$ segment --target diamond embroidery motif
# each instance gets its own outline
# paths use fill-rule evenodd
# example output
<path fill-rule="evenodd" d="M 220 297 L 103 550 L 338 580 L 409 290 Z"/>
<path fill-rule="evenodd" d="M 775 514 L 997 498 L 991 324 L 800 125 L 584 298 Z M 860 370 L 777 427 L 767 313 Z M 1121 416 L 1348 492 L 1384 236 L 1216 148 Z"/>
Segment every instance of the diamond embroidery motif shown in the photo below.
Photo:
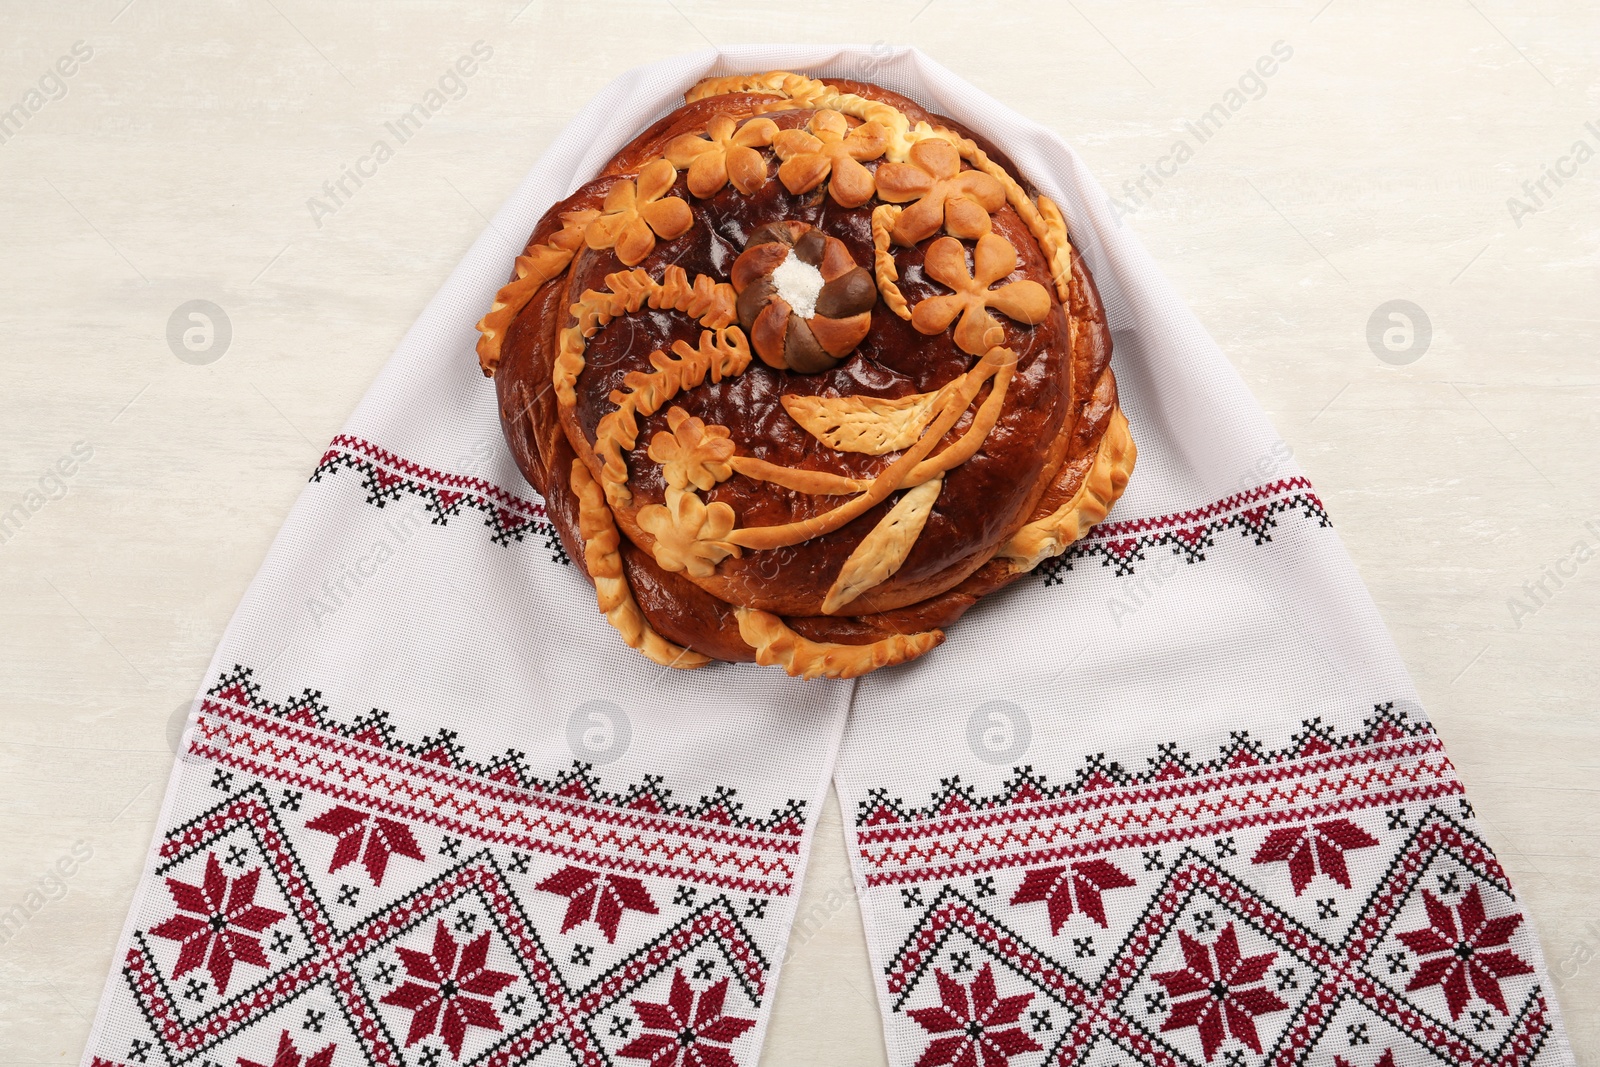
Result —
<path fill-rule="evenodd" d="M 407 1048 L 436 1031 L 458 1061 L 468 1028 L 474 1026 L 498 1032 L 503 1027 L 491 1000 L 499 991 L 516 980 L 516 975 L 489 969 L 486 965 L 490 934 L 486 932 L 464 946 L 455 941 L 442 920 L 438 920 L 431 952 L 423 952 L 401 946 L 396 948 L 407 974 L 406 982 L 381 999 L 380 1003 L 410 1010 L 413 1014 L 405 1042 Z"/>
<path fill-rule="evenodd" d="M 990 964 L 985 962 L 968 986 L 937 967 L 934 972 L 939 988 L 941 1003 L 936 1006 L 911 1009 L 908 1013 L 932 1038 L 916 1063 L 916 1067 L 947 1065 L 954 1067 L 1004 1067 L 1015 1056 L 1044 1049 L 1017 1024 L 1034 995 L 1030 992 L 999 998 Z"/>
<path fill-rule="evenodd" d="M 724 1006 L 730 979 L 724 977 L 697 994 L 680 969 L 675 969 L 667 1002 L 662 1004 L 635 999 L 632 1004 L 643 1026 L 641 1035 L 617 1051 L 622 1058 L 648 1061 L 650 1067 L 738 1067 L 728 1045 L 756 1024 L 757 1020 L 725 1015 Z"/>
<path fill-rule="evenodd" d="M 179 913 L 149 930 L 153 936 L 181 943 L 174 979 L 204 965 L 219 995 L 225 995 L 237 961 L 269 968 L 259 936 L 287 914 L 254 903 L 261 872 L 258 867 L 229 880 L 215 853 L 208 852 L 202 884 L 196 886 L 169 877 L 165 882 Z"/>
<path fill-rule="evenodd" d="M 1173 999 L 1171 1013 L 1161 1027 L 1162 1033 L 1192 1027 L 1196 1028 L 1207 1063 L 1211 1061 L 1224 1041 L 1231 1036 L 1259 1054 L 1263 1051 L 1254 1021 L 1256 1017 L 1287 1009 L 1289 1005 L 1262 983 L 1278 952 L 1242 957 L 1234 924 L 1229 923 L 1209 946 L 1181 929 L 1178 934 L 1186 966 L 1153 975 Z"/>
<path fill-rule="evenodd" d="M 1018 1067 L 1070 1057 L 1079 1066 L 1250 1067 L 1261 1062 L 1380 1067 L 1448 1058 L 1455 1067 L 1548 1067 L 1560 1057 L 1551 1009 L 1522 947 L 1523 916 L 1487 846 L 1457 819 L 1456 785 L 1431 736 L 1379 708 L 1359 738 L 1309 720 L 1285 750 L 1232 738 L 1212 760 L 1192 741 L 1162 745 L 1155 760 L 1092 758 L 1082 774 L 1024 768 L 992 798 L 948 774 L 927 811 L 875 790 L 861 819 L 881 865 L 951 859 L 940 872 L 879 879 L 862 898 L 892 923 L 899 951 L 886 969 L 891 1032 L 906 1067 Z M 772 886 L 702 889 L 630 852 L 624 864 L 579 848 L 560 858 L 419 817 L 410 801 L 381 806 L 308 786 L 295 802 L 271 774 L 307 776 L 298 755 L 291 766 L 235 770 L 225 797 L 209 787 L 212 766 L 184 768 L 200 798 L 167 833 L 123 975 L 136 1008 L 101 1047 L 108 1062 L 237 1067 L 329 1067 L 359 1061 L 406 1067 L 572 1062 L 677 1067 L 750 1067 L 776 926 L 744 923 L 786 909 Z M 653 779 L 606 788 L 584 767 L 550 782 L 533 777 L 520 752 L 477 763 L 447 728 L 416 743 L 376 718 L 347 724 L 317 706 L 262 707 L 242 688 L 218 703 L 290 732 L 344 733 L 352 751 L 385 748 L 383 775 L 427 761 L 485 796 L 523 788 L 576 802 L 610 826 L 686 821 L 731 826 L 719 799 L 685 807 Z M 1021 849 L 1003 862 L 986 847 L 924 850 L 919 839 L 1044 842 L 1061 847 Z M 746 828 L 797 837 L 806 820 L 796 804 Z M 239 741 L 239 761 L 267 761 L 280 749 Z M 1316 798 L 1316 809 L 1279 810 L 1282 797 Z M 269 972 L 234 967 L 265 954 Z M 1217 825 L 1221 816 L 1238 817 L 1236 839 Z M 701 833 L 688 848 L 739 834 Z M 1316 916 L 1324 910 L 1342 926 L 1332 934 Z"/>
<path fill-rule="evenodd" d="M 1398 934 L 1399 939 L 1422 960 L 1406 989 L 1409 993 L 1437 985 L 1443 992 L 1453 1021 L 1459 1020 L 1473 993 L 1503 1014 L 1509 1013 L 1499 982 L 1506 978 L 1533 973 L 1533 968 L 1506 946 L 1523 919 L 1520 913 L 1488 919 L 1478 885 L 1473 885 L 1454 908 L 1426 889 L 1421 890 L 1429 921 L 1424 927 Z"/>

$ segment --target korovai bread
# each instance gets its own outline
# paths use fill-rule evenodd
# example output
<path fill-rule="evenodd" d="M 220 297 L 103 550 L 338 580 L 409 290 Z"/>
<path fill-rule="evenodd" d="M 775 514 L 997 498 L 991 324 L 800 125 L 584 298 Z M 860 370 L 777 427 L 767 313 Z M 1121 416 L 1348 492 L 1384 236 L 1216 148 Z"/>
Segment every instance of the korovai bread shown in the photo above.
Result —
<path fill-rule="evenodd" d="M 544 216 L 480 325 L 481 369 L 494 378 L 506 437 L 522 473 L 542 495 L 568 553 L 595 586 L 597 606 L 624 642 L 666 667 L 755 660 L 800 676 L 852 677 L 927 654 L 968 607 L 1069 546 L 1107 513 L 1127 482 L 1137 455 L 1110 371 L 1111 340 L 1094 282 L 1072 246 L 1062 212 L 977 132 L 874 84 L 775 72 L 708 79 L 691 89 L 684 105 L 643 131 L 594 178 Z"/>

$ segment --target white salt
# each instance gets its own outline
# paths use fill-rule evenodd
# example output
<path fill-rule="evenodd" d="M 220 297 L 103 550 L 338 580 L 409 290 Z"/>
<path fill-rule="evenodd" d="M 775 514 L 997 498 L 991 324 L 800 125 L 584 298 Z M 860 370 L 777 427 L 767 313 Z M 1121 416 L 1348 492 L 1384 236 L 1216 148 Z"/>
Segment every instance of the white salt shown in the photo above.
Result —
<path fill-rule="evenodd" d="M 815 305 L 824 281 L 817 267 L 807 264 L 791 252 L 772 272 L 771 277 L 778 294 L 790 307 L 793 313 L 803 318 L 811 318 L 815 313 Z"/>

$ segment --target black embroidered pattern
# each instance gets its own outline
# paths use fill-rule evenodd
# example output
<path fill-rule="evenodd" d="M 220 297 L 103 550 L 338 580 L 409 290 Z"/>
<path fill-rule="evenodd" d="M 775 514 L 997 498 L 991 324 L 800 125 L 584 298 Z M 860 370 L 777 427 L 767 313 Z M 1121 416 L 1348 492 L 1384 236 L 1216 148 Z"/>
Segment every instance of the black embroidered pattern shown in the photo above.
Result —
<path fill-rule="evenodd" d="M 584 800 L 616 808 L 640 810 L 702 822 L 712 822 L 734 829 L 800 835 L 804 826 L 805 800 L 790 799 L 763 818 L 746 814 L 735 789 L 722 786 L 693 803 L 676 802 L 662 775 L 649 775 L 619 791 L 605 789 L 590 763 L 575 759 L 570 768 L 547 778 L 536 775 L 526 764 L 526 754 L 513 748 L 487 760 L 468 756 L 455 731 L 443 727 L 412 742 L 401 737 L 388 712 L 376 708 L 347 722 L 335 717 L 318 690 L 308 689 L 277 704 L 263 697 L 251 669 L 237 664 L 206 691 L 209 696 L 268 716 L 467 774 L 534 792 Z"/>
<path fill-rule="evenodd" d="M 445 526 L 469 508 L 481 514 L 493 542 L 503 546 L 522 541 L 530 534 L 542 538 L 552 561 L 570 566 L 570 560 L 542 503 L 526 501 L 483 479 L 424 468 L 360 438 L 342 435 L 335 438 L 308 480 L 316 482 L 343 469 L 359 474 L 367 493 L 366 503 L 381 509 L 405 495 L 419 500 L 433 525 Z"/>

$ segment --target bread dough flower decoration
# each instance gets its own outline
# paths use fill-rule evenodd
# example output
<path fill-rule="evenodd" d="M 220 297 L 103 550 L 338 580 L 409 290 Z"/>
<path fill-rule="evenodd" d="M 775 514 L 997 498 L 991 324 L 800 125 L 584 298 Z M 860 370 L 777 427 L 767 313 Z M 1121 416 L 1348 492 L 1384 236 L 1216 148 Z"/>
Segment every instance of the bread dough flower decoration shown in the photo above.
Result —
<path fill-rule="evenodd" d="M 771 146 L 783 161 L 777 175 L 791 194 L 808 192 L 829 178 L 829 196 L 842 207 L 853 208 L 866 203 L 874 194 L 874 176 L 861 162 L 878 158 L 889 146 L 889 130 L 877 121 L 865 122 L 851 130 L 843 114 L 830 108 L 815 112 L 809 123 L 809 131 L 796 129 L 783 130 L 774 135 Z"/>
<path fill-rule="evenodd" d="M 877 293 L 873 276 L 857 264 L 843 242 L 803 222 L 790 220 L 762 225 L 750 233 L 745 248 L 730 269 L 730 282 L 737 295 L 736 314 L 758 357 L 775 369 L 814 373 L 830 369 L 853 350 L 868 334 Z"/>
<path fill-rule="evenodd" d="M 625 180 L 612 187 L 606 196 L 599 217 L 587 224 L 584 239 L 590 249 L 612 249 L 623 264 L 632 267 L 643 261 L 654 249 L 657 237 L 669 241 L 688 231 L 693 224 L 693 215 L 687 203 L 679 197 L 665 195 L 676 181 L 677 171 L 671 161 L 664 158 L 652 161 L 641 169 L 636 179 Z"/>
<path fill-rule="evenodd" d="M 766 161 L 756 149 L 770 145 L 779 127 L 769 118 L 756 118 L 735 129 L 735 119 L 720 112 L 709 121 L 705 137 L 695 134 L 685 134 L 675 138 L 665 147 L 665 158 L 675 166 L 688 169 L 687 186 L 693 196 L 704 199 L 716 195 L 730 181 L 739 192 L 748 195 L 760 189 L 767 180 Z"/>
<path fill-rule="evenodd" d="M 1029 326 L 1040 324 L 1051 312 L 1050 295 L 1039 282 L 1023 279 L 993 289 L 989 287 L 1015 270 L 1018 264 L 1017 252 L 1007 239 L 991 232 L 979 238 L 974 251 L 974 268 L 969 274 L 965 248 L 959 240 L 943 236 L 929 246 L 924 258 L 924 273 L 955 292 L 926 298 L 915 306 L 911 321 L 914 328 L 925 335 L 939 334 L 960 316 L 954 335 L 957 346 L 966 353 L 978 356 L 1004 341 L 1003 327 L 988 311 L 991 307 L 1012 319 Z"/>
<path fill-rule="evenodd" d="M 669 487 L 665 493 L 665 505 L 648 505 L 638 511 L 637 524 L 655 539 L 653 557 L 658 565 L 668 572 L 686 572 L 693 577 L 705 578 L 713 575 L 717 564 L 727 557 L 740 555 L 740 548 L 724 540 L 733 529 L 736 515 L 728 504 L 722 502 L 704 503 L 692 490 Z"/>
<path fill-rule="evenodd" d="M 941 228 L 956 238 L 976 239 L 991 231 L 990 213 L 1002 207 L 1006 199 L 1004 186 L 989 174 L 976 170 L 961 171 L 961 158 L 956 147 L 942 138 L 927 138 L 914 144 L 905 163 L 886 162 L 875 170 L 877 197 L 891 203 L 917 201 L 901 213 L 890 235 L 896 243 L 911 246 L 935 234 Z"/>
<path fill-rule="evenodd" d="M 657 432 L 652 438 L 648 450 L 649 457 L 662 465 L 663 477 L 670 488 L 682 490 L 692 485 L 701 490 L 709 490 L 732 475 L 731 459 L 735 451 L 729 428 L 718 425 L 709 425 L 674 405 L 667 412 L 668 431 Z"/>

